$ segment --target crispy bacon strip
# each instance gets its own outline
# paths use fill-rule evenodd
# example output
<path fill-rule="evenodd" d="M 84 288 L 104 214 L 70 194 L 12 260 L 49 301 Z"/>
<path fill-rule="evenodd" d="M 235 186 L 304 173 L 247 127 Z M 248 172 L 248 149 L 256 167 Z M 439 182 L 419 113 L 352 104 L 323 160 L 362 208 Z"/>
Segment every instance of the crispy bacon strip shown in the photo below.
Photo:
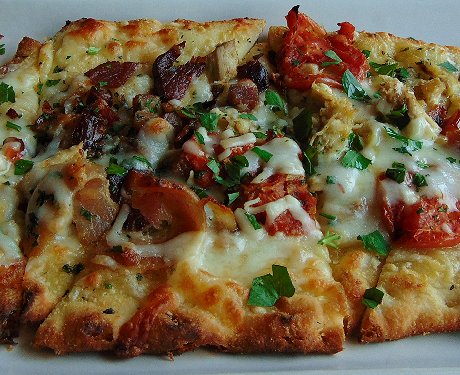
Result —
<path fill-rule="evenodd" d="M 185 64 L 178 67 L 173 67 L 174 63 L 181 54 L 185 46 L 185 41 L 179 44 L 174 46 L 165 53 L 157 57 L 153 65 L 154 89 L 154 93 L 166 101 L 174 99 L 181 99 L 185 94 L 193 78 L 200 76 L 203 73 L 206 66 L 206 59 L 202 57 L 195 57 L 190 61 Z"/>
<path fill-rule="evenodd" d="M 102 82 L 104 82 L 108 88 L 117 88 L 125 84 L 127 80 L 131 77 L 138 65 L 138 63 L 131 62 L 127 62 L 109 61 L 98 66 L 86 72 L 85 74 L 91 81 L 93 85 L 98 85 Z"/>

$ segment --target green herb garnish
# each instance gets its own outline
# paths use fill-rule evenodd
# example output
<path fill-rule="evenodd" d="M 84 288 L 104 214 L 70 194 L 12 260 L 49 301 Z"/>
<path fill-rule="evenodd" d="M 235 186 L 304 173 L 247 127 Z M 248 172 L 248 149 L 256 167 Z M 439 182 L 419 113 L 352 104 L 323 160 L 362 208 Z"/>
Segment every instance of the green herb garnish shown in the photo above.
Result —
<path fill-rule="evenodd" d="M 347 69 L 344 73 L 342 79 L 342 83 L 344 90 L 348 97 L 356 100 L 363 101 L 367 101 L 371 99 L 359 82 L 351 72 Z"/>
<path fill-rule="evenodd" d="M 268 274 L 254 278 L 252 284 L 248 301 L 248 305 L 255 306 L 273 306 L 281 296 L 291 297 L 295 294 L 295 289 L 286 267 L 278 265 L 272 265 L 272 274 Z"/>
<path fill-rule="evenodd" d="M 6 127 L 12 129 L 16 130 L 16 131 L 20 132 L 22 128 L 20 128 L 22 127 L 9 121 L 6 122 Z"/>
<path fill-rule="evenodd" d="M 253 121 L 257 121 L 257 117 L 250 113 L 241 113 L 243 114 L 239 114 L 239 118 L 252 120 Z"/>
<path fill-rule="evenodd" d="M 267 162 L 272 158 L 273 154 L 256 146 L 251 151 L 255 153 L 265 162 Z"/>
<path fill-rule="evenodd" d="M 389 251 L 389 246 L 385 239 L 379 230 L 370 233 L 366 235 L 361 235 L 356 238 L 362 241 L 365 249 L 377 252 L 380 255 L 387 256 Z"/>
<path fill-rule="evenodd" d="M 269 106 L 273 111 L 281 111 L 285 114 L 287 115 L 287 105 L 285 101 L 283 99 L 276 91 L 272 90 L 267 90 L 265 93 L 265 104 Z"/>
<path fill-rule="evenodd" d="M 340 240 L 341 236 L 335 233 L 327 231 L 326 235 L 320 240 L 319 239 L 318 244 L 327 246 L 332 247 L 336 249 L 338 249 L 338 243 L 337 245 L 336 241 Z"/>
<path fill-rule="evenodd" d="M 15 103 L 15 92 L 12 86 L 10 86 L 3 82 L 1 82 L 0 85 L 0 105 L 7 102 Z"/>
<path fill-rule="evenodd" d="M 334 61 L 330 61 L 322 62 L 321 65 L 323 67 L 325 67 L 331 65 L 336 65 L 341 63 L 342 61 L 342 60 L 333 50 L 329 50 L 324 53 L 324 55 L 325 55 Z"/>
<path fill-rule="evenodd" d="M 97 55 L 101 49 L 101 48 L 96 47 L 92 46 L 91 46 L 87 49 L 86 54 L 91 55 Z"/>
<path fill-rule="evenodd" d="M 448 61 L 446 61 L 437 65 L 439 66 L 450 72 L 457 72 L 458 70 L 458 68 L 454 65 Z"/>
<path fill-rule="evenodd" d="M 247 212 L 245 212 L 245 214 L 247 218 L 255 230 L 261 229 L 262 227 L 259 222 L 258 222 L 256 217 L 254 215 Z"/>
<path fill-rule="evenodd" d="M 373 309 L 379 305 L 382 302 L 384 294 L 382 291 L 376 288 L 368 288 L 370 289 L 366 289 L 363 297 L 362 304 L 367 307 Z"/>
<path fill-rule="evenodd" d="M 15 167 L 14 174 L 17 175 L 23 175 L 28 172 L 33 168 L 34 162 L 30 160 L 20 159 L 15 162 Z"/>
<path fill-rule="evenodd" d="M 342 159 L 341 163 L 344 167 L 349 168 L 355 168 L 359 170 L 363 170 L 367 168 L 373 162 L 369 159 L 368 159 L 360 153 L 354 150 L 348 150 Z"/>

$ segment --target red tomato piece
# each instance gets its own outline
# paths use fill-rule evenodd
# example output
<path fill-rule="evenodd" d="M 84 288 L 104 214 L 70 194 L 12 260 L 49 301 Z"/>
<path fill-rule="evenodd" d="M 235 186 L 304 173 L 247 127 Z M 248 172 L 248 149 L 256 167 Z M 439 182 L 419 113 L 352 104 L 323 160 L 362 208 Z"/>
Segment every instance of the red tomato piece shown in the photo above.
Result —
<path fill-rule="evenodd" d="M 444 121 L 442 128 L 441 134 L 445 135 L 447 138 L 449 143 L 453 144 L 460 145 L 460 110 L 457 110 L 454 114 Z"/>
<path fill-rule="evenodd" d="M 366 58 L 360 50 L 353 46 L 355 28 L 352 24 L 345 22 L 339 24 L 340 30 L 334 34 L 328 34 L 325 29 L 304 14 L 298 12 L 298 6 L 292 8 L 286 17 L 289 30 L 284 38 L 283 47 L 280 52 L 279 61 L 280 72 L 284 75 L 284 84 L 289 88 L 301 90 L 308 90 L 314 82 L 322 82 L 334 87 L 340 88 L 343 73 L 348 69 L 360 80 L 365 78 L 369 66 Z M 331 58 L 324 54 L 330 50 L 334 51 L 343 62 L 322 67 L 322 63 L 331 62 Z M 310 64 L 316 64 L 319 69 L 312 69 Z"/>

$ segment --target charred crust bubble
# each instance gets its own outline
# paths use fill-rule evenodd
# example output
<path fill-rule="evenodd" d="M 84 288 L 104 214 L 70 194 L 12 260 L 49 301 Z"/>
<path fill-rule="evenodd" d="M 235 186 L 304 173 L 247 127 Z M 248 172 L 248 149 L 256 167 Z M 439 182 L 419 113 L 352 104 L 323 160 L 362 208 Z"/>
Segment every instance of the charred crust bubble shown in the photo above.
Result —
<path fill-rule="evenodd" d="M 176 67 L 173 66 L 174 63 L 181 54 L 185 46 L 185 41 L 179 44 L 174 46 L 169 50 L 163 54 L 158 56 L 153 65 L 154 90 L 154 94 L 160 96 L 162 100 L 167 101 L 174 99 L 181 99 L 185 94 L 193 78 L 200 76 L 204 72 L 206 65 L 206 57 L 195 57 L 183 65 Z"/>

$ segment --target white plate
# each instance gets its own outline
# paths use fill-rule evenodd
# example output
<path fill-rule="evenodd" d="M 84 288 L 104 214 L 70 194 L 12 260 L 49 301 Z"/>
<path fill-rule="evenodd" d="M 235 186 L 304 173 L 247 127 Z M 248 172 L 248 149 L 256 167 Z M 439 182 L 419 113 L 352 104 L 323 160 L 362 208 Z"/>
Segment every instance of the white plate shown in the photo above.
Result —
<path fill-rule="evenodd" d="M 32 373 L 37 374 L 63 373 L 70 375 L 97 373 L 112 375 L 138 373 L 161 374 L 247 374 L 252 373 L 275 374 L 366 374 L 370 373 L 401 374 L 460 374 L 459 334 L 449 334 L 418 337 L 383 344 L 361 345 L 354 342 L 347 342 L 344 352 L 331 356 L 321 355 L 298 356 L 276 355 L 226 355 L 203 351 L 198 351 L 179 356 L 172 362 L 164 358 L 144 356 L 129 360 L 119 360 L 105 354 L 81 354 L 57 357 L 50 353 L 36 350 L 28 344 L 31 340 L 31 332 L 23 332 L 19 345 L 10 352 L 4 347 L 0 347 L 0 375 Z M 0 34 L 6 35 L 0 42 L 6 44 L 7 53 L 0 57 L 0 63 L 7 61 L 12 56 L 21 37 L 25 35 L 40 39 L 53 35 L 66 21 L 86 17 L 116 20 L 142 18 L 155 18 L 165 21 L 177 18 L 204 20 L 221 19 L 237 17 L 256 17 L 265 18 L 269 25 L 285 25 L 284 16 L 293 4 L 284 4 L 279 0 L 239 0 L 218 4 L 212 1 L 172 0 L 161 2 L 149 0 L 113 0 L 109 3 L 101 0 L 68 1 L 46 0 L 0 0 Z M 459 22 L 460 2 L 455 0 L 441 1 L 394 0 L 360 1 L 321 0 L 300 2 L 302 11 L 307 13 L 329 30 L 336 30 L 336 22 L 351 21 L 359 30 L 376 31 L 386 31 L 402 36 L 409 36 L 431 42 L 460 46 Z"/>

